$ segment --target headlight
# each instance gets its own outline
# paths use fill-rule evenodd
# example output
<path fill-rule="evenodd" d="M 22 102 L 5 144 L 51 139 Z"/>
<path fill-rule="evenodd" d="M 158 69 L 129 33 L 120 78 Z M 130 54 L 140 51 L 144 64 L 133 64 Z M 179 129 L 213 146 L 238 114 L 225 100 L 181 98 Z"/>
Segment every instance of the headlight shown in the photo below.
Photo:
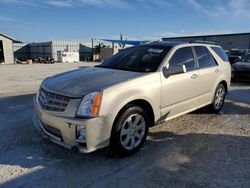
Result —
<path fill-rule="evenodd" d="M 99 113 L 100 106 L 101 102 L 102 94 L 101 92 L 93 92 L 84 96 L 78 108 L 77 112 L 77 116 L 86 117 L 94 117 L 98 115 Z"/>

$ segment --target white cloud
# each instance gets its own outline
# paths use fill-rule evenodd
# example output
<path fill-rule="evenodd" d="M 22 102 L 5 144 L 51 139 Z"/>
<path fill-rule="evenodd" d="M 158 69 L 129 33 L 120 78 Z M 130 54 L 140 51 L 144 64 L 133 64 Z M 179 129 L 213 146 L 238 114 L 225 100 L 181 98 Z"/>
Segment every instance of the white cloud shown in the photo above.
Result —
<path fill-rule="evenodd" d="M 210 1 L 205 2 L 210 6 L 205 6 L 197 1 L 198 0 L 187 0 L 188 4 L 194 9 L 197 11 L 201 12 L 209 16 L 215 17 L 218 16 L 227 15 L 228 13 L 226 9 L 225 8 L 226 6 L 225 5 L 223 6 L 217 3 L 215 3 L 215 4 L 211 6 L 209 2 L 212 2 Z"/>
<path fill-rule="evenodd" d="M 132 1 L 122 0 L 78 0 L 83 4 L 88 6 L 92 6 L 100 8 L 114 7 L 119 8 L 129 8 L 137 6 L 139 6 L 139 8 L 144 8 L 151 9 L 155 7 L 159 8 L 168 6 L 168 7 L 172 5 L 171 1 L 169 0 L 136 0 Z"/>
<path fill-rule="evenodd" d="M 29 0 L 0 0 L 0 4 L 11 5 L 15 5 L 20 4 L 18 5 L 36 6 L 40 6 L 44 4 L 53 5 L 51 6 L 60 7 L 75 7 L 80 6 L 82 5 L 95 7 L 100 8 L 108 8 L 112 7 L 124 9 L 122 8 L 129 8 L 134 7 L 151 9 L 154 8 L 162 8 L 171 6 L 173 3 L 169 0 L 136 0 L 132 1 L 124 0 L 47 0 L 43 1 Z"/>
<path fill-rule="evenodd" d="M 15 22 L 16 20 L 12 18 L 4 16 L 1 16 L 0 14 L 0 22 Z"/>
<path fill-rule="evenodd" d="M 229 0 L 225 1 L 221 0 L 211 0 L 204 3 L 200 3 L 200 1 L 196 0 L 187 0 L 188 5 L 192 7 L 195 10 L 202 13 L 212 17 L 226 16 L 229 20 L 231 18 L 229 17 L 235 18 L 235 17 L 250 18 L 250 0 Z"/>
<path fill-rule="evenodd" d="M 15 3 L 20 3 L 20 1 L 18 0 L 0 0 L 1 5 L 2 4 Z"/>
<path fill-rule="evenodd" d="M 131 4 L 127 3 L 126 1 L 120 0 L 81 0 L 79 1 L 85 5 L 93 6 L 101 8 L 113 7 L 122 8 L 126 8 L 131 7 Z"/>
<path fill-rule="evenodd" d="M 29 0 L 0 0 L 0 4 L 3 4 L 7 6 L 12 5 L 37 6 L 41 6 L 44 4 L 46 4 L 57 7 L 74 7 L 84 5 L 88 6 L 92 6 L 100 8 L 107 8 L 111 7 L 122 8 L 127 8 L 132 6 L 132 3 L 128 3 L 127 1 L 123 0 L 47 0 L 43 1 Z"/>
<path fill-rule="evenodd" d="M 242 17 L 240 16 L 244 17 L 248 17 L 249 19 L 250 15 L 250 1 L 248 0 L 230 0 L 229 7 L 230 5 L 231 13 L 234 15 L 232 16 Z"/>
<path fill-rule="evenodd" d="M 132 5 L 126 2 L 127 1 L 117 0 L 104 0 L 105 2 L 115 7 L 124 8 L 128 8 L 132 6 Z"/>
<path fill-rule="evenodd" d="M 137 4 L 141 7 L 148 9 L 159 8 L 164 8 L 172 6 L 172 2 L 171 4 L 170 1 L 166 0 L 152 0 L 154 1 L 150 0 L 136 0 Z"/>
<path fill-rule="evenodd" d="M 50 0 L 46 2 L 47 4 L 57 7 L 73 7 L 74 5 L 73 6 L 73 1 L 71 0 Z"/>
<path fill-rule="evenodd" d="M 38 3 L 36 1 L 32 0 L 0 0 L 0 4 L 9 5 L 18 5 L 33 6 L 38 6 Z"/>

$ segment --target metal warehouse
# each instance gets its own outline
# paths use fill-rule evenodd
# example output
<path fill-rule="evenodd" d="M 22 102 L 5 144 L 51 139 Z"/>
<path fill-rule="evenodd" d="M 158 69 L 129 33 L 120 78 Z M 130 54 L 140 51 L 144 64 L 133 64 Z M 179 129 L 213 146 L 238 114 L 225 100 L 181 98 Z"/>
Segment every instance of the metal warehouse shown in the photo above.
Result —
<path fill-rule="evenodd" d="M 43 58 L 45 59 L 49 57 L 54 59 L 54 61 L 59 61 L 59 52 L 63 51 L 74 52 L 79 52 L 80 60 L 81 61 L 87 60 L 91 58 L 92 54 L 92 48 L 82 45 L 87 42 L 81 41 L 63 41 L 55 40 L 55 41 L 36 43 L 15 43 L 14 45 L 15 57 L 20 60 L 24 60 L 30 58 L 32 59 Z"/>
<path fill-rule="evenodd" d="M 1 33 L 0 34 L 0 63 L 13 64 L 14 62 L 13 46 L 13 42 L 15 40 L 10 37 Z"/>
<path fill-rule="evenodd" d="M 233 34 L 227 34 L 209 35 L 191 36 L 172 37 L 163 38 L 162 40 L 165 41 L 177 41 L 188 42 L 198 40 L 207 41 L 211 41 L 215 42 L 219 44 L 223 47 L 224 50 L 229 50 L 233 48 L 237 48 L 250 49 L 250 33 L 237 33 Z"/>

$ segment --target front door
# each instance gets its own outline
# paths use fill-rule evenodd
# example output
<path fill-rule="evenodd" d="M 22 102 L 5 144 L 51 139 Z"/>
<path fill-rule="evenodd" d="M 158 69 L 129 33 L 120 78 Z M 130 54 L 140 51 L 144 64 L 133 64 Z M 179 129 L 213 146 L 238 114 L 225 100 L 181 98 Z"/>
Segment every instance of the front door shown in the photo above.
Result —
<path fill-rule="evenodd" d="M 193 52 L 191 47 L 184 47 L 176 50 L 172 57 L 170 59 L 168 66 L 169 69 L 173 69 L 180 65 L 185 65 L 188 72 L 170 76 L 166 79 L 162 73 L 162 103 L 161 107 L 162 115 L 162 119 L 168 120 L 176 116 L 191 110 L 197 105 L 197 97 L 201 94 L 198 85 L 199 71 L 195 62 Z"/>

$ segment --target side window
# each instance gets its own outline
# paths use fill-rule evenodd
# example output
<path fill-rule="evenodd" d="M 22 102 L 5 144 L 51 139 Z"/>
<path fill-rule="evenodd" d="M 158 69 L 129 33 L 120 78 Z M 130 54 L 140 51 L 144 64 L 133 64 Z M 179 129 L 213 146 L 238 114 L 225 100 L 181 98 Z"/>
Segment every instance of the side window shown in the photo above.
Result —
<path fill-rule="evenodd" d="M 193 54 L 191 47 L 184 47 L 179 49 L 174 53 L 169 62 L 169 69 L 173 69 L 181 65 L 185 65 L 188 72 L 195 69 L 195 64 Z"/>
<path fill-rule="evenodd" d="M 208 50 L 206 47 L 202 46 L 196 46 L 194 47 L 196 52 L 199 65 L 199 68 L 205 68 L 209 67 L 216 66 L 217 63 L 215 61 L 212 55 Z"/>
<path fill-rule="evenodd" d="M 218 65 L 218 64 L 213 56 L 209 50 L 207 48 L 209 55 L 211 64 L 215 65 L 214 66 Z"/>
<path fill-rule="evenodd" d="M 211 47 L 214 52 L 224 61 L 229 61 L 228 58 L 228 57 L 222 49 L 221 47 Z"/>

